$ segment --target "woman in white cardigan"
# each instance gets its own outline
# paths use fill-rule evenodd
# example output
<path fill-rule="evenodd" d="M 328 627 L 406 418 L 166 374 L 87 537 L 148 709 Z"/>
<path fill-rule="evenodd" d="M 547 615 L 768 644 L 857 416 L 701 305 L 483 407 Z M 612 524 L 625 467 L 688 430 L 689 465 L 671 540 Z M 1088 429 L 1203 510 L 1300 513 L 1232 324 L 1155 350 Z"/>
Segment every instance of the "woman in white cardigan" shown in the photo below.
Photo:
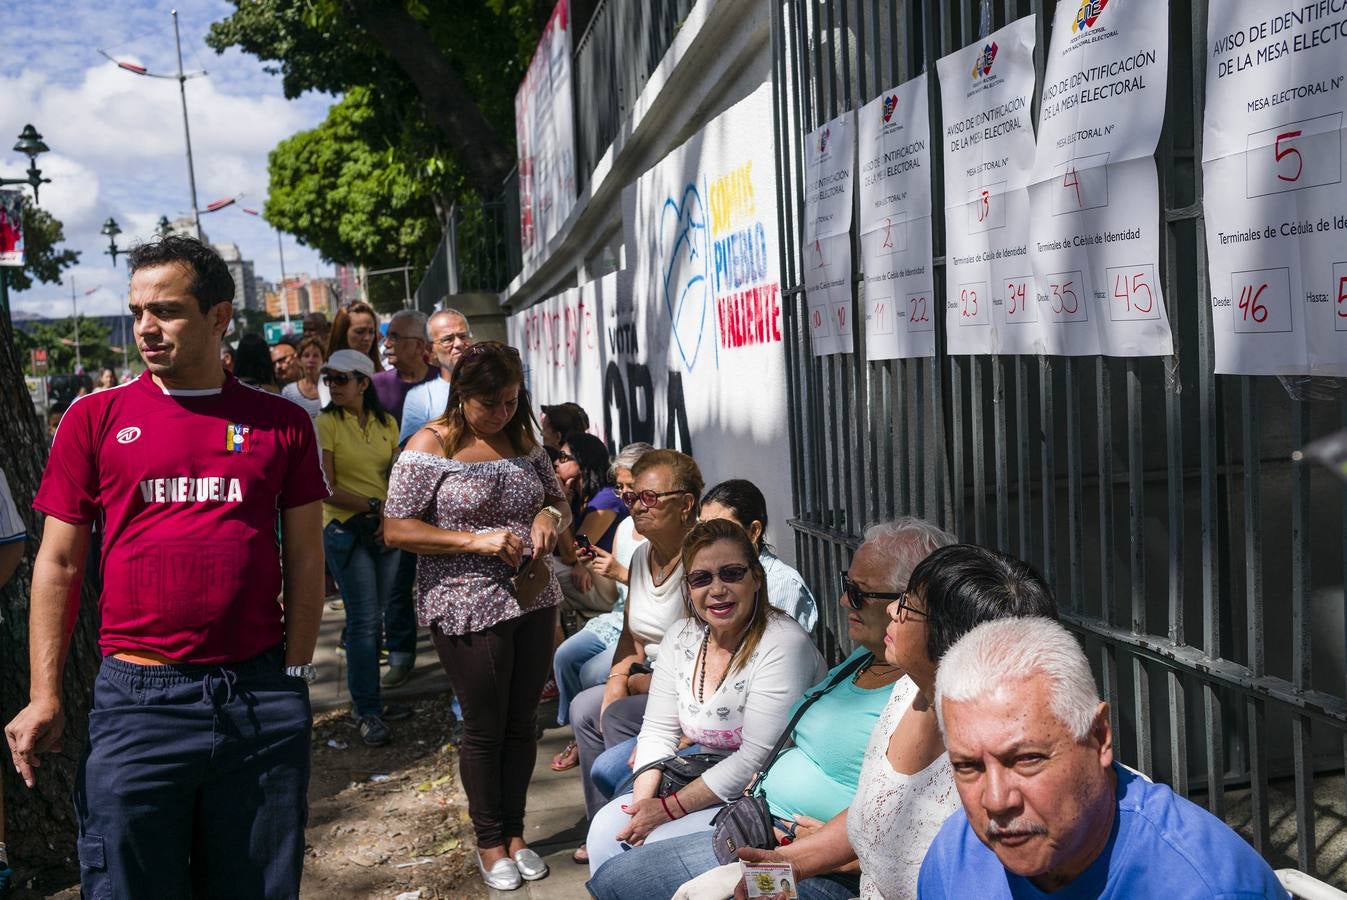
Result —
<path fill-rule="evenodd" d="M 662 641 L 634 761 L 636 769 L 676 753 L 684 736 L 703 750 L 725 752 L 727 756 L 686 787 L 662 798 L 656 795 L 661 773 L 656 767 L 637 777 L 632 792 L 613 799 L 593 819 L 588 838 L 591 873 L 621 849 L 707 829 L 718 807 L 741 793 L 763 762 L 786 725 L 794 702 L 826 673 L 825 663 L 803 628 L 766 602 L 766 577 L 754 547 L 741 527 L 727 520 L 710 520 L 694 527 L 683 543 L 684 595 L 689 616 L 672 626 Z"/>

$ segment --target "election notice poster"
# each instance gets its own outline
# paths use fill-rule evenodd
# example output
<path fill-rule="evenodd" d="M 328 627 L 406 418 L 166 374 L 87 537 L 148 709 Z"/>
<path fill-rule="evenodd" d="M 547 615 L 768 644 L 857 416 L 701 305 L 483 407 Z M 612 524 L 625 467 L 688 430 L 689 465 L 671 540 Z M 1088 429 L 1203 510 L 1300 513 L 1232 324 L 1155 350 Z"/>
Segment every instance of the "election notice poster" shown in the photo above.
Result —
<path fill-rule="evenodd" d="M 24 263 L 24 245 L 22 227 L 23 194 L 19 191 L 0 190 L 0 266 L 22 267 Z"/>
<path fill-rule="evenodd" d="M 811 338 L 815 355 L 853 352 L 851 320 L 851 253 L 850 234 L 853 199 L 852 185 L 855 167 L 854 112 L 846 112 L 807 135 L 805 150 L 805 172 L 806 178 L 803 262 Z"/>
<path fill-rule="evenodd" d="M 1081 0 L 1080 4 L 1058 3 L 1044 80 L 1033 181 L 1029 189 L 1032 227 L 1030 257 L 1037 286 L 1030 303 L 1018 303 L 1018 286 L 1008 288 L 1004 320 L 1026 323 L 1016 334 L 1037 338 L 1031 346 L 1002 339 L 1001 351 L 1072 355 L 1103 354 L 1115 356 L 1170 355 L 1174 348 L 1159 277 L 1160 205 L 1154 153 L 1162 128 L 1167 80 L 1168 0 Z"/>
<path fill-rule="evenodd" d="M 1030 106 L 1035 84 L 1033 54 L 1035 43 L 1034 17 L 1030 16 L 1009 24 L 976 43 L 937 61 L 942 97 L 945 190 L 946 194 L 946 252 L 947 268 L 945 309 L 948 353 L 961 354 L 1033 351 L 1002 348 L 1014 335 L 1016 318 L 1007 319 L 1004 309 L 1018 309 L 1033 296 L 1034 284 L 1028 251 L 1030 229 L 1028 188 L 1034 163 L 1035 145 Z"/>
<path fill-rule="evenodd" d="M 931 209 L 930 137 L 927 75 L 922 75 L 880 95 L 859 111 L 858 148 L 860 188 L 859 233 L 866 292 L 866 358 L 872 360 L 932 356 L 934 351 Z"/>
<path fill-rule="evenodd" d="M 569 13 L 569 0 L 558 0 L 547 22 L 515 99 L 515 111 L 520 204 L 521 249 L 526 264 L 541 257 L 549 240 L 555 236 L 570 213 L 576 201 L 575 140 L 573 127 L 571 73 L 572 41 Z"/>
<path fill-rule="evenodd" d="M 1347 376 L 1347 194 L 1343 180 L 1343 129 L 1347 98 L 1347 0 L 1226 0 L 1212 6 L 1209 15 L 1203 162 L 1205 223 L 1208 249 L 1216 373 Z"/>

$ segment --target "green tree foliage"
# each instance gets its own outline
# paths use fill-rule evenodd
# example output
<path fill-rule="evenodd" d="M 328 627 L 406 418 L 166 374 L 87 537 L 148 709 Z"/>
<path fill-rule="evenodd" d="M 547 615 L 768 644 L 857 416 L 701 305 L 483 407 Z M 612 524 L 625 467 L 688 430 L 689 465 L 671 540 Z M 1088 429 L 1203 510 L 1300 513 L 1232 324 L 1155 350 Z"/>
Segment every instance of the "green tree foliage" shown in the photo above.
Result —
<path fill-rule="evenodd" d="M 52 373 L 68 373 L 74 371 L 76 358 L 74 342 L 76 332 L 74 317 L 59 320 L 24 323 L 24 327 L 15 327 L 14 343 L 24 367 L 25 374 L 38 374 L 31 370 L 31 350 L 40 347 L 48 350 L 48 371 Z M 105 366 L 120 369 L 122 356 L 119 350 L 114 353 L 111 329 L 101 321 L 80 315 L 77 319 L 81 361 L 86 372 L 95 374 Z M 132 356 L 136 354 L 133 347 L 128 349 Z"/>
<path fill-rule="evenodd" d="M 58 247 L 64 241 L 63 224 L 48 212 L 25 201 L 23 212 L 23 228 L 25 251 L 25 265 L 21 268 L 7 268 L 5 272 L 10 291 L 20 291 L 28 289 L 37 281 L 45 283 L 59 283 L 62 278 L 62 271 L 76 264 L 80 255 L 78 251 Z"/>

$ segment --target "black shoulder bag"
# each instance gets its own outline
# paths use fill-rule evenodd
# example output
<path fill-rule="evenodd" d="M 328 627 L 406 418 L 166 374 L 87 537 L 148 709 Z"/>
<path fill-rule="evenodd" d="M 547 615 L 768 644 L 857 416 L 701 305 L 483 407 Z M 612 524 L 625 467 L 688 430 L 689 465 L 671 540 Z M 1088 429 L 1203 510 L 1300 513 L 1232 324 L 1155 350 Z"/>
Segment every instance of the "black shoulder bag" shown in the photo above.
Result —
<path fill-rule="evenodd" d="M 718 861 L 722 865 L 737 861 L 736 850 L 747 847 L 771 851 L 778 845 L 773 822 L 766 797 L 759 788 L 768 771 L 779 757 L 802 717 L 813 703 L 873 660 L 873 654 L 863 654 L 842 668 L 826 686 L 805 698 L 798 708 L 759 770 L 740 796 L 726 804 L 711 821 L 714 829 L 712 837 L 713 850 Z"/>

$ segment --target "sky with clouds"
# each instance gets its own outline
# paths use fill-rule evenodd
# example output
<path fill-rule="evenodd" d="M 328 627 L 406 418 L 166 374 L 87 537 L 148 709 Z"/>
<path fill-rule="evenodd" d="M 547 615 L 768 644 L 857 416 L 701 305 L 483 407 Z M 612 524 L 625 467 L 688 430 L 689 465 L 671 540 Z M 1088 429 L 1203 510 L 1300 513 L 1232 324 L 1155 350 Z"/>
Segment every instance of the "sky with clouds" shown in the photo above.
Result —
<path fill-rule="evenodd" d="M 36 4 L 24 15 L 9 17 L 0 75 L 0 175 L 19 178 L 27 167 L 27 158 L 9 151 L 23 126 L 31 121 L 52 151 L 39 157 L 38 165 L 53 182 L 41 188 L 40 203 L 64 223 L 66 246 L 82 252 L 80 264 L 67 271 L 64 285 L 40 285 L 10 296 L 16 311 L 55 317 L 70 314 L 72 274 L 82 314 L 109 315 L 124 310 L 127 278 L 123 256 L 112 266 L 100 228 L 109 215 L 124 229 L 117 242 L 124 247 L 151 237 L 159 217 L 189 215 L 191 206 L 178 81 L 140 77 L 119 68 L 99 54 L 100 49 L 155 72 L 176 73 L 171 9 L 178 8 L 185 71 L 206 70 L 208 76 L 187 80 L 187 97 L 199 204 L 243 193 L 241 204 L 202 217 L 202 226 L 212 243 L 236 243 L 261 277 L 279 281 L 280 267 L 276 235 L 262 219 L 240 212 L 239 205 L 261 210 L 267 193 L 267 154 L 283 138 L 321 123 L 335 97 L 311 93 L 291 102 L 284 97 L 279 76 L 268 75 L 260 61 L 235 49 L 218 56 L 203 41 L 210 24 L 233 11 L 228 2 L 133 0 L 112 4 L 58 0 Z M 283 237 L 285 272 L 332 275 L 333 265 L 288 235 Z"/>

